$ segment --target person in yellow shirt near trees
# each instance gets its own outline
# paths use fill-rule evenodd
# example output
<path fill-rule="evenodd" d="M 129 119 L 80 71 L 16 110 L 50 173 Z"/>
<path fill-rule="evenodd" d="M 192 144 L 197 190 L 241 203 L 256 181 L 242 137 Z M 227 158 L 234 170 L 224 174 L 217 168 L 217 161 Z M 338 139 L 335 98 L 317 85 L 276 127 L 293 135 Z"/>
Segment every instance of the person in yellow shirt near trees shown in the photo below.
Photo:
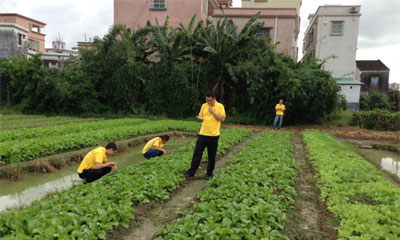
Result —
<path fill-rule="evenodd" d="M 148 159 L 159 156 L 161 156 L 164 154 L 168 154 L 169 152 L 162 148 L 164 144 L 165 144 L 169 141 L 169 137 L 168 135 L 164 135 L 162 136 L 156 137 L 147 142 L 145 146 L 142 151 L 143 156 Z"/>
<path fill-rule="evenodd" d="M 279 132 L 282 125 L 282 122 L 285 109 L 285 105 L 283 103 L 283 99 L 280 99 L 278 104 L 276 104 L 275 108 L 276 112 L 275 121 L 274 119 L 273 127 L 273 131 L 275 131 L 276 126 L 278 121 L 279 121 L 278 130 Z"/>
<path fill-rule="evenodd" d="M 221 122 L 225 121 L 226 116 L 225 111 L 223 104 L 217 102 L 215 96 L 215 92 L 209 91 L 206 95 L 206 103 L 203 104 L 200 110 L 199 115 L 195 117 L 202 122 L 201 128 L 198 136 L 194 152 L 192 159 L 191 166 L 187 171 L 184 176 L 185 178 L 194 177 L 194 176 L 200 164 L 203 152 L 206 146 L 208 150 L 208 162 L 206 180 L 213 178 L 213 172 L 215 165 L 215 160 L 218 144 L 218 138 L 219 140 Z"/>
<path fill-rule="evenodd" d="M 92 182 L 100 178 L 109 173 L 112 169 L 117 170 L 116 162 L 107 162 L 107 156 L 112 156 L 117 149 L 117 145 L 113 142 L 109 142 L 105 147 L 99 147 L 94 149 L 87 154 L 82 161 L 77 171 L 79 176 L 83 181 L 84 184 Z"/>

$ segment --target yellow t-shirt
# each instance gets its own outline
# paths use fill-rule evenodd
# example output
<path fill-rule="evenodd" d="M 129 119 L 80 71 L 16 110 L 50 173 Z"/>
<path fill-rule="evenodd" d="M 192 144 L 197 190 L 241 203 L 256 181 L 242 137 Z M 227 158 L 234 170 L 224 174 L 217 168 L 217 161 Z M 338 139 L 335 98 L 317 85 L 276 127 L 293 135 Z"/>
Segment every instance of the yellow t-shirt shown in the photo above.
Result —
<path fill-rule="evenodd" d="M 199 134 L 201 135 L 210 136 L 218 136 L 220 135 L 220 131 L 221 121 L 216 118 L 215 117 L 215 116 L 210 113 L 209 110 L 210 105 L 204 102 L 198 115 L 203 117 L 203 119 L 201 127 Z M 225 111 L 223 104 L 219 103 L 220 102 L 215 101 L 215 103 L 213 107 L 212 107 L 214 111 L 215 112 L 220 115 L 226 116 Z"/>
<path fill-rule="evenodd" d="M 160 137 L 156 137 L 147 142 L 144 148 L 143 149 L 142 154 L 144 154 L 154 146 L 156 146 L 162 148 L 163 146 L 162 139 Z"/>
<path fill-rule="evenodd" d="M 275 108 L 276 110 L 276 115 L 284 115 L 283 112 L 283 111 L 277 109 L 280 108 L 284 110 L 285 110 L 285 105 L 281 104 L 277 103 L 279 104 L 276 104 Z"/>
<path fill-rule="evenodd" d="M 107 157 L 105 153 L 105 147 L 98 147 L 89 152 L 84 158 L 81 163 L 77 171 L 78 173 L 82 173 L 84 170 L 91 169 L 97 169 L 96 162 L 101 163 L 103 163 L 107 161 Z"/>

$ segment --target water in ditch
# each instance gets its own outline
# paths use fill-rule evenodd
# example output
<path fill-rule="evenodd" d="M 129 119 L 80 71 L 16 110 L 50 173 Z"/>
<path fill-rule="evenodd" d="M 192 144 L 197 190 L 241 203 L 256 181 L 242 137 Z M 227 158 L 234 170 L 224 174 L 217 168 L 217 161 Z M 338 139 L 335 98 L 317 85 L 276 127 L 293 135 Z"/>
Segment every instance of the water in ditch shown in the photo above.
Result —
<path fill-rule="evenodd" d="M 382 169 L 386 171 L 396 175 L 399 179 L 400 177 L 400 154 L 396 152 L 387 151 L 372 149 L 359 149 L 360 152 L 361 150 L 362 155 L 366 156 L 380 165 Z"/>
<path fill-rule="evenodd" d="M 62 191 L 82 183 L 76 172 L 79 165 L 78 163 L 74 165 L 65 167 L 52 173 L 41 174 L 37 173 L 26 173 L 21 181 L 11 181 L 3 179 L 0 180 L 0 212 L 13 208 L 18 208 L 32 203 L 33 201 L 42 199 L 52 193 Z M 109 157 L 108 161 L 116 161 L 119 170 L 123 169 L 146 159 L 141 155 L 143 145 L 139 145 L 119 154 Z M 189 137 L 173 137 L 164 147 L 166 150 L 173 151 L 193 141 L 193 138 Z"/>

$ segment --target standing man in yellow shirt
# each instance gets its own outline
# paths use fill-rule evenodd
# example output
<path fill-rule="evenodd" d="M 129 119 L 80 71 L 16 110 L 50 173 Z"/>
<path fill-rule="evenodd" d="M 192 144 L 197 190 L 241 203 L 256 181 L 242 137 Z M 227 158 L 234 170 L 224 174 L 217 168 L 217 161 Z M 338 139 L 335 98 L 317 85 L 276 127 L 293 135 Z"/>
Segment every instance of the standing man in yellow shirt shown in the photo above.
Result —
<path fill-rule="evenodd" d="M 215 165 L 215 160 L 218 144 L 218 138 L 219 140 L 221 122 L 225 121 L 226 116 L 225 111 L 223 104 L 217 102 L 215 96 L 215 92 L 209 91 L 206 95 L 206 103 L 203 104 L 200 110 L 199 115 L 195 117 L 202 122 L 201 128 L 198 137 L 193 155 L 190 170 L 189 168 L 184 176 L 185 178 L 194 177 L 194 176 L 200 164 L 203 152 L 206 146 L 208 150 L 208 154 L 207 180 L 213 178 L 213 172 Z"/>
<path fill-rule="evenodd" d="M 82 161 L 77 171 L 84 184 L 95 181 L 100 178 L 109 173 L 112 169 L 117 170 L 116 163 L 115 161 L 107 163 L 107 156 L 112 156 L 117 149 L 117 145 L 113 142 L 109 142 L 105 147 L 99 147 L 94 149 L 87 154 Z"/>
<path fill-rule="evenodd" d="M 278 104 L 276 104 L 275 108 L 276 112 L 276 116 L 273 125 L 273 131 L 275 131 L 276 125 L 279 119 L 279 121 L 278 130 L 279 132 L 282 125 L 282 122 L 285 109 L 285 105 L 283 103 L 283 99 L 280 99 Z"/>

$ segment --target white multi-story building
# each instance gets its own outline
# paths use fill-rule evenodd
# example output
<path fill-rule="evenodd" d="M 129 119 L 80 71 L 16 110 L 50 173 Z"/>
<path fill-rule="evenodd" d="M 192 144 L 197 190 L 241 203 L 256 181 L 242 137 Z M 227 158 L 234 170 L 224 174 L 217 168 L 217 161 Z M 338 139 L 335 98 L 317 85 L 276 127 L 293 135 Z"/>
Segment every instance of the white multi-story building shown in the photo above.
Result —
<path fill-rule="evenodd" d="M 43 61 L 45 66 L 49 68 L 59 69 L 64 67 L 65 66 L 78 59 L 79 59 L 78 52 L 79 51 L 69 50 L 65 49 L 66 44 L 62 41 L 60 36 L 60 38 L 52 42 L 52 48 L 46 48 L 45 51 L 41 57 Z"/>
<path fill-rule="evenodd" d="M 308 19 L 310 21 L 303 40 L 303 54 L 310 54 L 310 58 L 326 61 L 324 65 L 324 69 L 332 73 L 332 76 L 336 79 L 342 90 L 342 94 L 344 94 L 348 103 L 348 107 L 353 110 L 358 110 L 359 106 L 359 99 L 361 82 L 355 80 L 357 43 L 358 36 L 360 13 L 361 5 L 325 5 L 318 8 L 315 14 L 311 14 Z"/>

